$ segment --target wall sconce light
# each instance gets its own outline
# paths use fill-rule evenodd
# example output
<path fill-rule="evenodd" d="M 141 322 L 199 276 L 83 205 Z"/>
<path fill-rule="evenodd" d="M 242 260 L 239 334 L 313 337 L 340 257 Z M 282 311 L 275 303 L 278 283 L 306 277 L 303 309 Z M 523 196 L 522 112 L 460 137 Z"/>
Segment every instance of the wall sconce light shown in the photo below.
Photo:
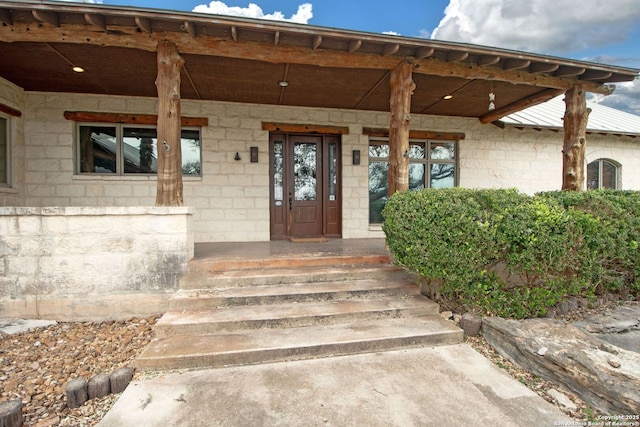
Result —
<path fill-rule="evenodd" d="M 353 150 L 352 153 L 352 164 L 355 165 L 360 165 L 360 150 Z"/>
<path fill-rule="evenodd" d="M 235 157 L 234 155 L 234 160 L 239 161 L 241 160 L 241 158 L 238 151 L 237 153 L 236 151 Z"/>
<path fill-rule="evenodd" d="M 258 147 L 253 146 L 255 147 L 250 147 L 250 161 L 253 163 L 258 163 Z"/>

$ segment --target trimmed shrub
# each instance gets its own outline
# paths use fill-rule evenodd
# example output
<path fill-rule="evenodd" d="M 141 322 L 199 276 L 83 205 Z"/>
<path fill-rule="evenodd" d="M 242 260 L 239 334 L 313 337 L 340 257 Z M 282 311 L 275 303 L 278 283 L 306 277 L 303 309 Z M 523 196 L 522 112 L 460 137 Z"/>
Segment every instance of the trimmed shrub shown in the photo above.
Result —
<path fill-rule="evenodd" d="M 396 263 L 418 274 L 428 295 L 437 299 L 441 294 L 483 314 L 517 318 L 541 316 L 552 306 L 572 295 L 592 297 L 598 292 L 627 289 L 637 293 L 638 263 L 637 245 L 640 228 L 637 221 L 640 205 L 636 193 L 599 193 L 589 197 L 587 193 L 546 193 L 534 196 L 523 195 L 514 190 L 475 190 L 456 188 L 452 189 L 434 189 L 397 193 L 391 198 L 383 211 L 385 234 Z"/>

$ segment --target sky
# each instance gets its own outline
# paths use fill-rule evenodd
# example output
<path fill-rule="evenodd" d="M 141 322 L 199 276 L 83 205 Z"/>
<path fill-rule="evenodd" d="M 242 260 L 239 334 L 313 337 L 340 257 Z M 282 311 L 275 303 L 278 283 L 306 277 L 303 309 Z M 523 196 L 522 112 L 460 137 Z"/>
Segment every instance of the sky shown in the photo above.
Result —
<path fill-rule="evenodd" d="M 228 0 L 224 1 L 196 0 L 83 0 L 90 3 L 233 15 L 254 18 L 283 20 L 318 26 L 460 42 L 510 49 L 640 69 L 640 0 L 372 0 L 253 0 Z M 632 82 L 618 84 L 614 93 L 608 96 L 592 96 L 593 101 L 635 114 L 640 116 L 640 79 Z"/>

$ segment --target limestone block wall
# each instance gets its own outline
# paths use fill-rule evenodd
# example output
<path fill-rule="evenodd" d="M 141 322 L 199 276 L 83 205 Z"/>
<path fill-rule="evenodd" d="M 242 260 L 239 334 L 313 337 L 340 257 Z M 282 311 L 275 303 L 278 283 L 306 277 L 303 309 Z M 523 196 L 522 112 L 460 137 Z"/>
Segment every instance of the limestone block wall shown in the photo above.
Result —
<path fill-rule="evenodd" d="M 48 207 L 38 208 L 0 207 L 0 317 L 16 317 L 33 316 L 47 318 L 90 318 L 102 314 L 96 318 L 125 317 L 129 310 L 135 315 L 161 311 L 168 296 L 177 289 L 180 276 L 186 271 L 188 262 L 193 256 L 193 235 L 191 228 L 192 209 L 184 207 Z"/>
<path fill-rule="evenodd" d="M 379 112 L 183 100 L 182 113 L 186 116 L 208 118 L 209 126 L 202 128 L 202 176 L 184 178 L 184 204 L 194 208 L 193 227 L 196 242 L 227 241 L 269 241 L 269 171 L 268 132 L 262 129 L 262 122 L 274 122 L 339 126 L 348 127 L 349 133 L 342 136 L 343 238 L 381 237 L 383 232 L 368 224 L 368 136 L 362 134 L 363 127 L 389 127 L 389 113 Z M 147 114 L 156 114 L 156 99 L 150 98 L 23 92 L 11 87 L 23 107 L 23 143 L 18 136 L 16 143 L 24 145 L 17 149 L 15 162 L 22 162 L 11 200 L 0 198 L 0 206 L 152 206 L 155 202 L 156 180 L 153 176 L 91 176 L 74 174 L 75 124 L 62 116 L 65 110 Z M 412 115 L 411 129 L 465 133 L 465 138 L 459 142 L 459 186 L 471 188 L 501 188 L 514 187 L 526 193 L 559 189 L 561 185 L 562 153 L 562 132 L 522 130 L 481 124 L 477 119 Z M 640 156 L 636 155 L 638 143 L 631 138 L 591 135 L 587 142 L 587 160 L 605 157 L 621 163 L 623 189 L 640 189 Z M 361 165 L 351 165 L 351 150 L 361 150 Z M 255 146 L 259 151 L 259 163 L 249 162 L 249 149 Z M 243 160 L 233 160 L 237 151 Z M 8 90 L 0 87 L 0 95 Z"/>

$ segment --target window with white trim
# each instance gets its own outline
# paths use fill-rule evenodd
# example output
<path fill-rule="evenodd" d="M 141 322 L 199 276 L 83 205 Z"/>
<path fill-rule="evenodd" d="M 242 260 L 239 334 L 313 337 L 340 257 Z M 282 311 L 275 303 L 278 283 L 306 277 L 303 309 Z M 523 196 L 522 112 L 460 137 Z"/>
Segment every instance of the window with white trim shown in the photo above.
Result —
<path fill-rule="evenodd" d="M 426 188 L 448 188 L 457 186 L 458 178 L 457 141 L 421 140 L 410 140 L 409 190 L 416 190 Z M 388 199 L 388 176 L 389 144 L 387 138 L 371 138 L 369 144 L 369 224 L 379 224 L 383 223 L 382 211 Z"/>
<path fill-rule="evenodd" d="M 136 174 L 156 175 L 157 171 L 157 128 L 152 126 L 121 124 L 89 124 L 83 123 L 78 125 L 77 134 L 78 138 L 76 170 L 80 174 L 129 175 Z M 182 176 L 201 176 L 201 141 L 199 128 L 183 128 L 181 130 Z"/>
<path fill-rule="evenodd" d="M 7 187 L 10 185 L 10 164 L 9 121 L 7 117 L 0 115 L 0 186 Z"/>
<path fill-rule="evenodd" d="M 614 161 L 606 159 L 598 159 L 587 164 L 587 189 L 591 190 L 594 189 L 619 189 L 619 165 Z"/>

